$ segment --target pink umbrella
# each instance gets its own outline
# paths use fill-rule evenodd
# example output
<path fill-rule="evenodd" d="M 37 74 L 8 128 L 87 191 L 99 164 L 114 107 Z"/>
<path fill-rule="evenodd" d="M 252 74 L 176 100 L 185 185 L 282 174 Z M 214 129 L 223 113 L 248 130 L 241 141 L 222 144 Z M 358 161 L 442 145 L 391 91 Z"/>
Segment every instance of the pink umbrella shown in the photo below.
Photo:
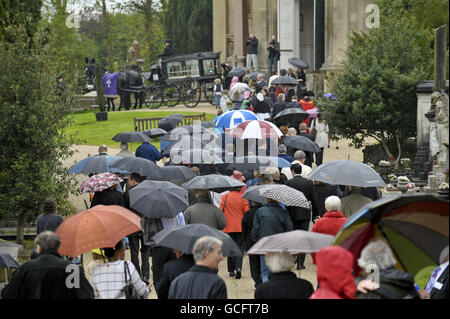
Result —
<path fill-rule="evenodd" d="M 316 118 L 318 115 L 318 109 L 316 108 L 312 108 L 314 109 L 310 109 L 305 112 L 309 113 L 310 117 L 312 118 Z"/>
<path fill-rule="evenodd" d="M 247 121 L 241 124 L 234 130 L 233 135 L 241 139 L 250 139 L 252 138 L 257 139 L 274 138 L 278 138 L 284 135 L 273 123 L 265 121 L 251 120 L 252 121 Z"/>
<path fill-rule="evenodd" d="M 106 173 L 102 173 L 94 175 L 89 178 L 83 182 L 80 188 L 82 193 L 91 192 L 99 192 L 107 189 L 112 186 L 116 185 L 124 181 L 123 179 L 113 173 L 108 172 Z"/>

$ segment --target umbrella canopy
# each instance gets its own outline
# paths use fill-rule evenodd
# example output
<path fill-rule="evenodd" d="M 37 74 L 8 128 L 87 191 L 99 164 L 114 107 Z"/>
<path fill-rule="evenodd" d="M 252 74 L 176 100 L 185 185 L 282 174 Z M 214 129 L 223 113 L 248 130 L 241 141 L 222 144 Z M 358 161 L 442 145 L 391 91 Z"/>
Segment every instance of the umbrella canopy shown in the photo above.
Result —
<path fill-rule="evenodd" d="M 246 188 L 242 196 L 242 198 L 252 201 L 257 202 L 262 204 L 267 203 L 267 202 L 266 198 L 261 195 L 261 191 L 268 187 L 270 187 L 270 185 L 258 185 L 254 186 L 251 186 Z"/>
<path fill-rule="evenodd" d="M 149 136 L 146 134 L 142 132 L 122 132 L 115 135 L 112 139 L 113 141 L 118 142 L 125 142 L 129 143 L 142 142 L 146 142 L 149 140 Z"/>
<path fill-rule="evenodd" d="M 272 85 L 284 85 L 295 86 L 299 84 L 297 81 L 297 80 L 290 76 L 279 76 L 279 77 L 272 81 Z"/>
<path fill-rule="evenodd" d="M 247 121 L 241 124 L 233 131 L 233 135 L 241 139 L 248 139 L 252 138 L 257 139 L 274 138 L 278 138 L 284 135 L 273 123 L 266 121 L 250 120 L 252 121 Z"/>
<path fill-rule="evenodd" d="M 397 261 L 396 267 L 414 275 L 424 268 L 431 266 L 436 266 L 440 264 L 440 255 L 442 251 L 449 243 L 449 202 L 443 201 L 432 195 L 424 194 L 415 194 L 413 195 L 399 195 L 386 197 L 366 205 L 348 219 L 334 240 L 333 245 L 339 245 L 351 252 L 354 256 L 354 268 L 355 274 L 359 273 L 359 268 L 357 264 L 361 251 L 372 238 L 377 237 L 383 237 L 389 244 Z"/>
<path fill-rule="evenodd" d="M 264 167 L 276 167 L 280 168 L 289 167 L 292 165 L 288 161 L 282 158 L 277 157 L 263 156 L 254 156 L 250 156 L 236 157 L 233 162 L 228 164 L 227 168 L 232 170 L 245 171 L 263 168 Z"/>
<path fill-rule="evenodd" d="M 298 230 L 286 232 L 261 238 L 258 242 L 253 245 L 247 254 L 264 254 L 274 252 L 286 252 L 291 254 L 310 253 L 316 252 L 322 248 L 330 246 L 335 237 L 333 236 L 308 231 Z"/>
<path fill-rule="evenodd" d="M 232 98 L 234 97 L 235 92 L 239 92 L 240 96 L 241 95 L 246 91 L 251 91 L 251 89 L 246 83 L 242 83 L 238 82 L 240 83 L 236 83 L 233 87 L 229 92 L 229 97 Z"/>
<path fill-rule="evenodd" d="M 242 252 L 231 237 L 227 234 L 221 231 L 204 224 L 191 224 L 189 225 L 180 225 L 167 228 L 159 232 L 154 236 L 152 238 L 157 245 L 179 250 L 192 255 L 193 246 L 198 239 L 205 236 L 210 236 L 222 240 L 223 244 L 222 249 L 223 256 L 242 256 Z"/>
<path fill-rule="evenodd" d="M 365 188 L 370 187 L 386 187 L 385 183 L 378 173 L 368 165 L 362 163 L 349 160 L 338 160 L 325 163 L 313 170 L 308 176 L 309 179 L 330 184 L 363 187 Z"/>
<path fill-rule="evenodd" d="M 128 174 L 129 172 L 122 169 L 114 168 L 110 166 L 122 158 L 119 157 L 106 155 L 94 155 L 96 156 L 89 157 L 81 161 L 73 166 L 69 171 L 69 173 L 74 174 L 95 174 L 107 172 L 119 173 L 124 174 Z"/>
<path fill-rule="evenodd" d="M 189 168 L 185 166 L 170 165 L 172 166 L 168 166 L 160 167 L 159 172 L 159 176 L 160 176 L 158 180 L 164 181 L 181 180 L 188 180 L 197 176 L 194 171 Z"/>
<path fill-rule="evenodd" d="M 171 161 L 175 164 L 182 164 L 180 163 L 189 164 L 221 164 L 223 163 L 221 155 L 222 155 L 222 149 L 210 149 L 206 148 L 204 149 L 192 149 L 186 150 L 180 153 L 175 154 L 171 154 Z"/>
<path fill-rule="evenodd" d="M 199 149 L 199 148 L 208 150 L 221 149 L 216 143 L 208 140 L 204 140 L 200 137 L 194 136 L 185 136 L 176 140 L 172 140 L 171 142 L 164 150 L 161 154 L 164 156 L 169 156 L 175 154 L 181 153 L 184 151 L 195 149 Z"/>
<path fill-rule="evenodd" d="M 201 138 L 204 139 L 209 139 L 209 138 L 214 135 L 206 128 L 200 125 L 188 125 L 184 126 L 181 126 L 174 129 L 169 132 L 169 140 L 176 140 L 183 136 L 189 135 L 193 135 L 197 137 L 200 137 L 200 135 L 205 135 L 207 136 Z"/>
<path fill-rule="evenodd" d="M 309 68 L 309 64 L 305 61 L 298 58 L 290 58 L 288 61 L 288 63 L 298 68 L 307 69 Z"/>
<path fill-rule="evenodd" d="M 176 128 L 178 124 L 182 122 L 183 118 L 184 117 L 180 114 L 175 114 L 177 113 L 173 114 L 172 114 L 162 119 L 158 122 L 158 127 L 166 131 L 170 131 L 175 128 Z"/>
<path fill-rule="evenodd" d="M 273 184 L 269 186 L 271 187 L 266 188 L 261 191 L 261 195 L 266 198 L 270 199 L 283 204 L 286 206 L 292 206 L 296 207 L 309 208 L 310 204 L 303 193 L 291 187 L 284 185 L 279 185 Z"/>
<path fill-rule="evenodd" d="M 97 248 L 101 248 L 114 247 L 122 239 L 128 235 L 141 230 L 140 222 L 141 218 L 134 213 L 124 207 L 112 205 L 111 206 L 98 205 L 88 210 L 81 212 L 66 219 L 56 230 L 61 239 L 61 245 L 59 250 L 59 254 L 75 257 Z"/>
<path fill-rule="evenodd" d="M 278 125 L 288 125 L 292 127 L 298 127 L 297 123 L 300 123 L 306 120 L 306 119 L 311 115 L 302 109 L 296 108 L 287 108 L 276 115 L 273 119 L 274 123 Z"/>
<path fill-rule="evenodd" d="M 0 253 L 0 268 L 5 268 L 9 269 L 10 268 L 18 268 L 19 266 L 19 265 L 14 259 L 11 255 L 2 253 Z"/>
<path fill-rule="evenodd" d="M 136 157 L 127 157 L 119 160 L 112 165 L 113 168 L 117 168 L 131 172 L 139 173 L 141 176 L 145 176 L 150 179 L 159 179 L 159 169 L 158 165 L 148 159 Z"/>
<path fill-rule="evenodd" d="M 245 184 L 229 176 L 220 175 L 216 174 L 211 174 L 207 175 L 194 177 L 194 178 L 186 183 L 182 184 L 182 187 L 188 189 L 202 189 L 214 191 L 220 193 L 226 190 L 245 186 Z"/>
<path fill-rule="evenodd" d="M 282 139 L 282 144 L 286 145 L 287 147 L 291 147 L 299 150 L 317 153 L 321 152 L 320 148 L 317 144 L 306 137 L 304 136 L 287 136 Z"/>
<path fill-rule="evenodd" d="M 153 129 L 147 130 L 142 133 L 146 134 L 149 137 L 153 138 L 162 136 L 167 134 L 167 131 L 163 129 L 159 128 L 155 128 Z"/>
<path fill-rule="evenodd" d="M 241 67 L 236 67 L 231 70 L 228 74 L 227 77 L 240 77 L 245 75 L 247 70 L 247 68 L 245 67 L 239 66 Z"/>
<path fill-rule="evenodd" d="M 113 173 L 108 172 L 106 173 L 102 173 L 94 175 L 85 180 L 81 185 L 80 189 L 82 193 L 91 192 L 100 192 L 120 183 L 123 182 L 123 179 Z"/>
<path fill-rule="evenodd" d="M 186 209 L 189 205 L 188 196 L 188 192 L 184 189 L 172 183 L 164 181 L 151 181 L 147 180 L 132 188 L 129 192 L 130 202 L 130 207 L 139 212 L 146 217 L 151 218 L 173 218 Z"/>
<path fill-rule="evenodd" d="M 231 129 L 231 128 L 235 128 L 241 124 L 241 123 L 252 120 L 257 120 L 256 116 L 253 112 L 244 110 L 236 110 L 234 111 L 229 111 L 221 115 L 217 121 L 216 126 L 217 128 L 221 127 Z"/>

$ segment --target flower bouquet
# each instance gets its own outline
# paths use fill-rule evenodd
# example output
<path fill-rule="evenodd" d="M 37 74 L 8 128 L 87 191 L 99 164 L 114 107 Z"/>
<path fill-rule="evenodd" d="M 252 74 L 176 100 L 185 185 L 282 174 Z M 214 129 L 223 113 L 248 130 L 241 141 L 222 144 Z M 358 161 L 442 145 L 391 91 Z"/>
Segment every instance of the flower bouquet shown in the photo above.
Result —
<path fill-rule="evenodd" d="M 400 183 L 409 183 L 410 181 L 408 177 L 404 176 L 399 176 L 397 180 L 399 184 Z"/>
<path fill-rule="evenodd" d="M 379 166 L 383 166 L 385 167 L 390 166 L 390 162 L 388 161 L 381 160 L 378 164 Z"/>
<path fill-rule="evenodd" d="M 392 173 L 388 175 L 389 180 L 392 181 L 397 181 L 397 175 L 396 175 Z"/>

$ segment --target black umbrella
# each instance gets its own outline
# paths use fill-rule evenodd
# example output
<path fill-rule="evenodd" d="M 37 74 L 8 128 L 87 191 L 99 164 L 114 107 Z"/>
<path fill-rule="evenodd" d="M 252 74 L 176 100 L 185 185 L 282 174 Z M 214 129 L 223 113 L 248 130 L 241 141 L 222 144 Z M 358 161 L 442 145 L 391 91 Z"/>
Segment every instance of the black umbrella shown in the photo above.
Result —
<path fill-rule="evenodd" d="M 320 147 L 314 142 L 308 138 L 304 136 L 286 136 L 282 138 L 282 144 L 295 149 L 309 152 L 320 153 L 321 151 Z"/>
<path fill-rule="evenodd" d="M 290 124 L 290 126 L 295 127 L 299 127 L 296 124 L 306 120 L 306 119 L 311 115 L 302 109 L 296 108 L 287 108 L 279 113 L 273 118 L 273 122 L 277 124 L 278 125 L 283 125 Z"/>
<path fill-rule="evenodd" d="M 359 162 L 348 160 L 337 160 L 322 164 L 311 172 L 308 176 L 309 179 L 330 184 L 354 186 L 366 188 L 369 187 L 386 187 L 385 183 L 378 173 L 368 165 Z"/>
<path fill-rule="evenodd" d="M 189 168 L 185 166 L 170 165 L 172 166 L 167 166 L 159 168 L 159 180 L 167 181 L 178 180 L 188 180 L 193 178 L 197 176 L 194 171 Z"/>
<path fill-rule="evenodd" d="M 245 184 L 229 176 L 220 175 L 216 174 L 209 174 L 211 175 L 206 175 L 194 177 L 193 179 L 186 183 L 182 184 L 182 187 L 189 189 L 204 189 L 214 191 L 220 193 L 224 191 L 245 186 Z"/>
<path fill-rule="evenodd" d="M 212 140 L 214 137 L 210 130 L 200 125 L 186 125 L 188 126 L 184 126 L 178 127 L 172 130 L 167 134 L 169 140 L 177 140 L 181 137 L 188 135 L 192 135 L 196 137 L 200 138 L 203 140 Z"/>
<path fill-rule="evenodd" d="M 167 131 L 164 130 L 160 128 L 156 128 L 148 130 L 147 130 L 143 132 L 145 134 L 150 137 L 154 138 L 155 137 L 159 137 L 167 134 Z"/>
<path fill-rule="evenodd" d="M 151 181 L 147 180 L 132 188 L 129 192 L 130 202 L 130 207 L 134 209 L 146 217 L 151 218 L 173 218 L 186 209 L 189 205 L 188 196 L 188 192 L 184 189 L 172 183 L 164 181 Z"/>
<path fill-rule="evenodd" d="M 203 140 L 199 138 L 192 136 L 189 137 L 184 137 L 175 141 L 171 141 L 171 143 L 166 147 L 162 153 L 163 156 L 169 156 L 169 158 L 171 154 L 182 154 L 183 151 L 188 151 L 194 149 L 202 149 L 210 151 L 210 150 L 214 150 L 215 153 L 221 151 L 221 148 L 214 142 L 207 140 Z"/>
<path fill-rule="evenodd" d="M 150 179 L 159 179 L 160 177 L 159 172 L 160 168 L 153 162 L 149 160 L 144 158 L 134 157 L 128 157 L 120 159 L 110 166 L 113 168 L 117 168 L 131 172 L 137 173 Z"/>
<path fill-rule="evenodd" d="M 191 164 L 222 164 L 223 162 L 221 157 L 222 153 L 222 149 L 211 149 L 206 148 L 202 149 L 190 149 L 185 151 L 179 152 L 174 155 L 172 151 L 171 157 L 171 161 L 176 164 L 182 164 L 180 163 Z"/>
<path fill-rule="evenodd" d="M 247 70 L 247 68 L 245 67 L 238 67 L 234 68 L 229 72 L 227 76 L 230 77 L 240 77 L 245 75 Z"/>
<path fill-rule="evenodd" d="M 113 168 L 112 165 L 116 162 L 121 159 L 120 157 L 105 155 L 96 155 L 84 159 L 78 163 L 73 166 L 69 171 L 70 174 L 96 174 L 100 173 L 109 172 L 124 174 L 128 174 L 130 172 L 128 171 L 117 168 Z"/>
<path fill-rule="evenodd" d="M 242 198 L 256 202 L 263 204 L 267 202 L 266 198 L 261 195 L 261 191 L 271 185 L 255 185 L 257 186 L 253 186 L 247 187 L 242 196 Z"/>
<path fill-rule="evenodd" d="M 166 131 L 170 131 L 175 128 L 176 128 L 178 124 L 182 122 L 183 118 L 184 117 L 180 114 L 175 114 L 172 114 L 162 119 L 158 122 L 158 127 L 165 130 Z"/>
<path fill-rule="evenodd" d="M 243 172 L 245 171 L 259 169 L 263 167 L 284 167 L 287 165 L 281 165 L 283 160 L 277 157 L 263 156 L 257 156 L 251 155 L 249 156 L 244 156 L 235 158 L 232 163 L 227 163 L 226 168 L 230 170 L 237 170 Z"/>
<path fill-rule="evenodd" d="M 242 256 L 242 251 L 228 234 L 204 224 L 192 224 L 188 225 L 180 225 L 167 228 L 159 232 L 154 236 L 152 238 L 157 245 L 179 250 L 192 255 L 193 246 L 198 239 L 205 236 L 215 237 L 223 242 L 222 249 L 223 256 Z"/>
<path fill-rule="evenodd" d="M 10 254 L 0 253 L 0 268 L 5 268 L 9 269 L 10 268 L 18 268 L 19 266 L 19 265 Z"/>
<path fill-rule="evenodd" d="M 115 135 L 112 139 L 113 141 L 118 142 L 125 142 L 129 143 L 142 142 L 146 142 L 149 140 L 149 136 L 142 132 L 122 132 Z"/>
<path fill-rule="evenodd" d="M 307 69 L 309 68 L 309 64 L 305 61 L 298 58 L 290 58 L 288 61 L 288 63 L 298 68 Z"/>
<path fill-rule="evenodd" d="M 297 81 L 297 80 L 290 76 L 281 76 L 272 81 L 273 86 L 274 85 L 287 85 L 294 86 L 299 84 Z"/>

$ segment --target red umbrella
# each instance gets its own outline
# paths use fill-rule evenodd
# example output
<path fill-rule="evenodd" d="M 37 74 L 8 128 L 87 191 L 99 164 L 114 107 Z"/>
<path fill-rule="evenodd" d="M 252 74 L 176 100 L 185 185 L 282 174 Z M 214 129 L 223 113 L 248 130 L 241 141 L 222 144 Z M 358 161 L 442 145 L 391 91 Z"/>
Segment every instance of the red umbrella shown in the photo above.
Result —
<path fill-rule="evenodd" d="M 277 126 L 270 122 L 265 121 L 251 120 L 252 121 L 247 121 L 241 124 L 234 130 L 233 135 L 239 138 L 244 139 L 249 139 L 253 138 L 257 139 L 274 138 L 280 138 L 284 134 L 279 130 Z"/>
<path fill-rule="evenodd" d="M 141 220 L 136 214 L 125 208 L 120 206 L 108 206 L 98 205 L 90 209 L 77 214 L 66 219 L 56 230 L 61 239 L 61 246 L 59 250 L 59 254 L 75 257 L 96 248 L 113 247 L 122 239 L 128 235 L 141 230 L 140 224 Z"/>

